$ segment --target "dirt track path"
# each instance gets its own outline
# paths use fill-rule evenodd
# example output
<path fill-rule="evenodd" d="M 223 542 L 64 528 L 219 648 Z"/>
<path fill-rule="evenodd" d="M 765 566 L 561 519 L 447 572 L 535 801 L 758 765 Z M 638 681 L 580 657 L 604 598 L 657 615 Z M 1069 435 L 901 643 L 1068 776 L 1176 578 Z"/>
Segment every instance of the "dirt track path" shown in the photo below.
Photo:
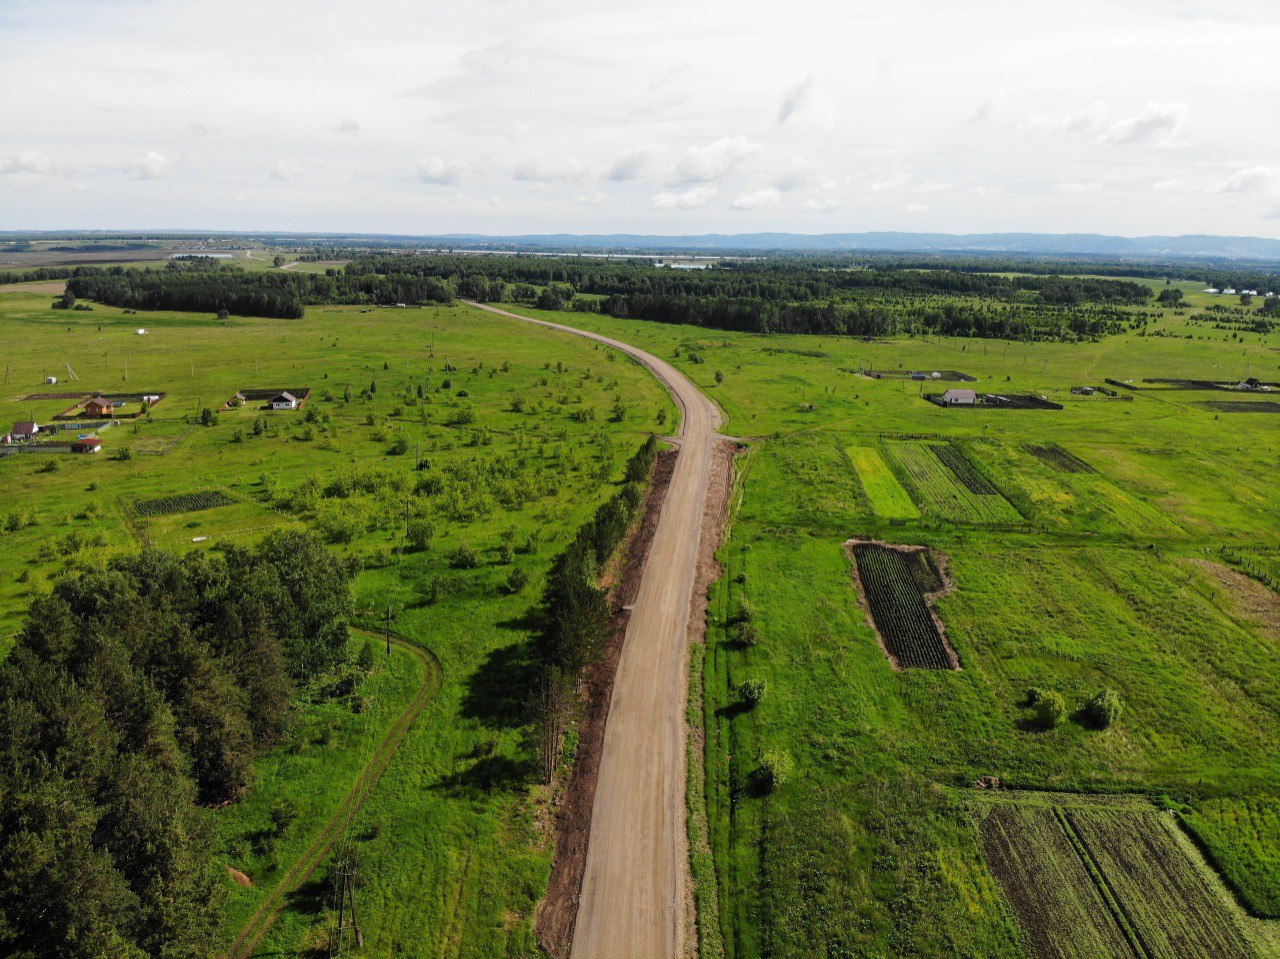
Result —
<path fill-rule="evenodd" d="M 425 648 L 393 635 L 390 640 L 392 644 L 408 651 L 422 667 L 422 681 L 414 697 L 391 726 L 348 793 L 292 868 L 284 875 L 244 926 L 228 953 L 229 959 L 247 959 L 254 954 L 287 904 L 288 897 L 306 882 L 338 840 L 377 784 L 409 729 L 433 697 L 440 683 L 441 672 L 433 654 Z M 354 631 L 381 640 L 379 635 L 354 627 Z"/>
<path fill-rule="evenodd" d="M 681 373 L 662 359 L 612 338 L 478 304 L 472 305 L 490 312 L 595 340 L 629 354 L 656 375 L 682 409 L 679 454 L 626 631 L 606 727 L 585 870 L 572 947 L 572 959 L 676 959 L 683 955 L 688 906 L 688 863 L 685 824 L 687 637 L 713 446 L 721 420 L 720 410 Z"/>

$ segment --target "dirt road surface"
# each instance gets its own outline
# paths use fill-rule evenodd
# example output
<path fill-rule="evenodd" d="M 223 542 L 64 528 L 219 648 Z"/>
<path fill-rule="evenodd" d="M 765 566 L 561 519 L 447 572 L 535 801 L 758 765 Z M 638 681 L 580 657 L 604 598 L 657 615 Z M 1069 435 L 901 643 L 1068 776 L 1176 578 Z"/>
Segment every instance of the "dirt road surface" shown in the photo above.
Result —
<path fill-rule="evenodd" d="M 679 371 L 656 356 L 612 338 L 478 304 L 471 305 L 494 313 L 592 339 L 626 353 L 648 368 L 666 387 L 682 410 L 679 454 L 627 628 L 612 695 L 597 786 L 586 865 L 571 953 L 573 959 L 678 959 L 684 954 L 688 904 L 688 861 L 685 826 L 685 721 L 688 629 L 713 446 L 721 420 L 720 410 Z"/>

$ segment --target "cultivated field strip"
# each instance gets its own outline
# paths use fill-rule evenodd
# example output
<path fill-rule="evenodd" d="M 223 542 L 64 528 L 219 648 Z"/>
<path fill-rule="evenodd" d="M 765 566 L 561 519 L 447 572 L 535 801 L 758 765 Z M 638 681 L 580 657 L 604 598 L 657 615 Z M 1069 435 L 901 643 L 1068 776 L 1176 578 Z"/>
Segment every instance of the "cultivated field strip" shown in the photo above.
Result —
<path fill-rule="evenodd" d="M 1045 444 L 1023 444 L 1023 450 L 1060 472 L 1071 474 L 1078 473 L 1092 473 L 1097 471 L 1086 462 L 1055 443 Z"/>
<path fill-rule="evenodd" d="M 985 858 L 1021 921 L 1028 944 L 1036 959 L 1144 959 L 1133 947 L 1051 807 L 1005 804 L 994 807 L 982 822 L 980 830 Z"/>
<path fill-rule="evenodd" d="M 981 820 L 980 831 L 986 861 L 1019 917 L 1029 946 L 1037 959 L 1254 959 L 1258 954 L 1245 936 L 1237 911 L 1207 873 L 1207 868 L 1193 860 L 1173 833 L 1177 824 L 1152 808 L 1077 802 L 1066 806 L 1014 801 L 997 803 Z"/>
<path fill-rule="evenodd" d="M 1001 494 L 977 494 L 968 489 L 932 448 L 933 444 L 916 441 L 895 441 L 884 444 L 890 459 L 897 468 L 899 476 L 912 493 L 922 513 L 955 522 L 976 525 L 1003 525 L 1023 522 L 1021 515 Z"/>
<path fill-rule="evenodd" d="M 920 511 L 875 448 L 864 446 L 855 446 L 848 449 L 847 454 L 872 508 L 876 515 L 888 519 L 914 519 L 920 516 Z"/>
<path fill-rule="evenodd" d="M 150 518 L 180 513 L 200 511 L 233 504 L 237 501 L 220 490 L 208 490 L 199 492 L 186 493 L 141 500 L 134 502 L 134 510 L 137 515 L 144 518 Z"/>
<path fill-rule="evenodd" d="M 1185 854 L 1169 831 L 1175 827 L 1158 813 L 1094 808 L 1065 810 L 1065 818 L 1108 883 L 1121 910 L 1132 925 L 1147 955 L 1155 959 L 1197 959 L 1211 955 L 1217 959 L 1250 959 L 1256 955 L 1242 933 L 1228 907 L 1216 893 L 1209 880 Z"/>
<path fill-rule="evenodd" d="M 853 547 L 860 582 L 872 618 L 889 654 L 896 664 L 904 668 L 955 669 L 953 657 L 932 616 L 906 555 L 901 551 L 874 544 L 858 544 Z"/>
<path fill-rule="evenodd" d="M 931 444 L 932 451 L 942 462 L 971 493 L 980 496 L 1000 496 L 999 490 L 984 476 L 976 468 L 964 453 L 949 443 Z"/>

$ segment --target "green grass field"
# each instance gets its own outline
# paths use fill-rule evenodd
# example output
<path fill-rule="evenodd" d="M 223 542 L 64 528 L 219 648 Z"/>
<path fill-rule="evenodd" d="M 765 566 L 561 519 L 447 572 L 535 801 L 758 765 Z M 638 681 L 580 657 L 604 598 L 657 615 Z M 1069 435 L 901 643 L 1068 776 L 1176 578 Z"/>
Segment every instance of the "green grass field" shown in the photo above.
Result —
<path fill-rule="evenodd" d="M 318 530 L 335 549 L 363 560 L 356 588 L 360 614 L 379 624 L 390 604 L 396 631 L 427 648 L 439 663 L 442 683 L 348 830 L 362 848 L 361 919 L 370 956 L 413 955 L 432 942 L 456 956 L 532 955 L 532 915 L 551 864 L 546 789 L 529 785 L 535 760 L 526 708 L 530 694 L 529 616 L 552 558 L 620 482 L 625 461 L 649 432 L 668 429 L 675 413 L 663 389 L 640 367 L 610 350 L 463 307 L 402 310 L 312 308 L 301 322 L 158 313 L 133 316 L 103 305 L 86 312 L 50 311 L 51 295 L 0 288 L 0 332 L 24 347 L 10 355 L 0 398 L 0 417 L 46 423 L 70 400 L 26 400 L 31 393 L 109 390 L 167 393 L 146 418 L 103 431 L 98 455 L 26 453 L 0 459 L 6 492 L 0 512 L 0 647 L 7 648 L 30 600 L 55 577 L 147 543 L 179 551 L 257 540 L 273 529 L 296 525 Z M 295 743 L 259 760 L 253 790 L 246 802 L 217 812 L 223 862 L 251 875 L 253 888 L 229 884 L 229 935 L 351 782 L 374 736 L 413 678 L 413 663 L 397 654 L 393 669 L 368 681 L 368 707 L 357 716 L 307 707 Z M 293 952 L 323 940 L 327 891 L 324 866 L 289 904 L 262 949 Z M 216 415 L 212 427 L 196 424 L 201 408 L 217 409 L 238 389 L 305 387 L 313 392 L 304 410 L 275 412 L 249 407 Z M 274 806 L 289 801 L 300 813 L 276 845 L 273 864 L 254 851 L 251 837 Z M 209 492 L 226 494 L 229 504 L 139 517 L 136 503 Z M 407 504 L 410 523 L 430 525 L 427 547 L 402 554 Z M 477 568 L 455 569 L 453 555 L 464 542 L 480 556 Z M 510 596 L 503 587 L 516 567 L 530 577 L 524 589 Z"/>

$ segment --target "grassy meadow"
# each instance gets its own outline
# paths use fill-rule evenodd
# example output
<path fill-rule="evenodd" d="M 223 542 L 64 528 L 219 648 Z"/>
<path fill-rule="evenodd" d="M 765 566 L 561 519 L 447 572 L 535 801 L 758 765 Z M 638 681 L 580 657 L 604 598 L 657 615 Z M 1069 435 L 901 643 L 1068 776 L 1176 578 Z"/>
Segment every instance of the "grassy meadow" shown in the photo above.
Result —
<path fill-rule="evenodd" d="M 474 957 L 533 954 L 532 913 L 551 865 L 545 790 L 529 786 L 535 761 L 526 711 L 530 690 L 529 617 L 553 557 L 621 480 L 623 465 L 650 431 L 666 431 L 675 413 L 664 391 L 636 363 L 575 337 L 540 330 L 463 306 L 416 309 L 311 308 L 301 321 L 241 319 L 174 313 L 136 314 L 96 304 L 92 311 L 52 311 L 50 292 L 0 287 L 0 332 L 22 347 L 7 356 L 0 417 L 45 423 L 73 401 L 24 399 L 48 391 L 166 393 L 146 416 L 103 430 L 100 454 L 24 453 L 0 459 L 5 491 L 0 513 L 0 645 L 7 649 L 29 603 L 51 580 L 145 543 L 179 552 L 259 539 L 272 529 L 293 524 L 317 530 L 337 550 L 362 559 L 356 599 L 362 620 L 380 628 L 390 607 L 395 632 L 428 650 L 440 669 L 439 687 L 347 832 L 361 847 L 361 920 L 369 956 L 419 955 L 424 943 L 448 944 L 447 955 Z M 228 883 L 227 941 L 358 777 L 373 747 L 421 680 L 421 667 L 398 650 L 388 663 L 379 646 L 379 667 L 366 682 L 359 714 L 321 701 L 303 708 L 291 743 L 258 761 L 253 789 L 246 801 L 213 812 L 223 849 L 219 862 L 248 874 L 253 887 Z M 328 893 L 323 866 L 287 907 L 261 949 L 291 953 L 323 941 Z M 199 420 L 245 388 L 310 388 L 303 410 L 272 412 L 253 403 Z M 143 518 L 134 505 L 141 500 L 209 491 L 224 493 L 229 505 Z M 271 811 L 281 804 L 297 812 L 268 854 L 255 839 Z M 515 569 L 528 580 L 515 589 Z"/>

